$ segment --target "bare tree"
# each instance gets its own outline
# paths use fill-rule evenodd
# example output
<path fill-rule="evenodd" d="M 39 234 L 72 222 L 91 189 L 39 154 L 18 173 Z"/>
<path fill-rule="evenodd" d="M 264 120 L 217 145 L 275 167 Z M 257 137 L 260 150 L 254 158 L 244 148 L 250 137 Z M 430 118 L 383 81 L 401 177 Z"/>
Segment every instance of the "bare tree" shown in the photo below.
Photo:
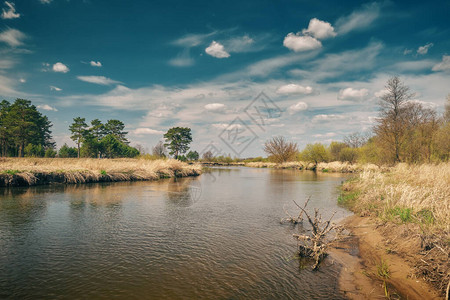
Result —
<path fill-rule="evenodd" d="M 366 133 L 366 134 L 358 132 L 354 132 L 344 137 L 344 143 L 348 145 L 349 147 L 353 148 L 357 148 L 361 147 L 365 144 L 366 144 L 369 138 L 369 134 Z"/>
<path fill-rule="evenodd" d="M 152 149 L 152 155 L 159 157 L 166 157 L 167 155 L 167 151 L 165 146 L 163 142 L 161 141 L 159 141 Z"/>
<path fill-rule="evenodd" d="M 287 142 L 285 138 L 281 136 L 277 136 L 267 141 L 264 146 L 264 150 L 271 158 L 271 159 L 277 163 L 281 163 L 289 161 L 294 160 L 296 155 L 298 152 L 298 148 L 297 143 L 291 142 Z"/>
<path fill-rule="evenodd" d="M 389 79 L 385 87 L 387 92 L 380 97 L 380 113 L 377 122 L 378 123 L 374 130 L 383 143 L 392 153 L 394 162 L 400 162 L 400 152 L 405 139 L 405 131 L 407 130 L 405 116 L 405 104 L 414 97 L 414 93 L 410 92 L 409 87 L 405 86 L 398 76 L 396 76 Z"/>
<path fill-rule="evenodd" d="M 202 158 L 203 160 L 207 161 L 211 161 L 213 157 L 213 153 L 210 151 L 206 151 L 208 152 L 203 153 Z"/>

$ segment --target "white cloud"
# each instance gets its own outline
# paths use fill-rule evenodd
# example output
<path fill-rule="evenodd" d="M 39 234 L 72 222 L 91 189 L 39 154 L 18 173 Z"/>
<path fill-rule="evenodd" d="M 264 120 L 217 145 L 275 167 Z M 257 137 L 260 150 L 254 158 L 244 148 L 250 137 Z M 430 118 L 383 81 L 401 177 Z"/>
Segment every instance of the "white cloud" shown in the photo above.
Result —
<path fill-rule="evenodd" d="M 155 129 L 140 127 L 142 128 L 138 128 L 132 131 L 135 135 L 161 135 L 165 133 L 163 131 L 155 130 Z"/>
<path fill-rule="evenodd" d="M 333 132 L 327 132 L 329 133 L 321 134 L 317 134 L 313 135 L 313 137 L 318 138 L 328 138 L 336 136 L 337 134 Z"/>
<path fill-rule="evenodd" d="M 295 52 L 299 52 L 312 50 L 317 49 L 322 47 L 322 46 L 321 42 L 316 39 L 312 37 L 307 35 L 303 36 L 298 34 L 290 33 L 284 38 L 283 45 L 289 49 L 293 50 Z"/>
<path fill-rule="evenodd" d="M 405 49 L 403 52 L 404 56 L 405 55 L 411 54 L 413 50 L 409 49 Z"/>
<path fill-rule="evenodd" d="M 417 49 L 417 53 L 421 55 L 423 55 L 427 54 L 429 49 L 435 44 L 431 43 L 427 43 L 426 45 L 422 46 L 421 46 Z"/>
<path fill-rule="evenodd" d="M 205 34 L 188 34 L 172 42 L 173 45 L 184 47 L 189 47 L 187 48 L 199 46 L 201 44 L 205 41 L 205 39 L 217 33 L 217 31 L 213 31 L 213 32 Z"/>
<path fill-rule="evenodd" d="M 95 84 L 104 85 L 108 85 L 117 84 L 121 83 L 121 82 L 113 80 L 109 78 L 102 76 L 77 76 L 77 80 L 78 79 L 82 81 L 91 83 Z"/>
<path fill-rule="evenodd" d="M 206 53 L 214 57 L 219 58 L 226 58 L 230 57 L 230 54 L 226 51 L 225 50 L 223 45 L 215 41 L 213 41 L 205 50 Z"/>
<path fill-rule="evenodd" d="M 6 1 L 5 2 L 5 3 L 8 8 L 2 10 L 1 18 L 4 19 L 12 19 L 19 18 L 21 14 L 17 13 L 16 12 L 16 11 L 14 3 Z"/>
<path fill-rule="evenodd" d="M 313 117 L 312 122 L 316 123 L 317 122 L 324 122 L 333 121 L 337 121 L 341 120 L 346 119 L 346 116 L 342 115 L 330 114 L 320 114 Z"/>
<path fill-rule="evenodd" d="M 224 42 L 229 53 L 230 52 L 244 52 L 248 51 L 251 45 L 254 44 L 254 40 L 247 35 L 243 35 L 245 36 L 232 38 Z"/>
<path fill-rule="evenodd" d="M 307 109 L 308 107 L 307 103 L 303 102 L 299 102 L 297 103 L 292 105 L 288 108 L 288 112 L 291 114 L 294 114 L 300 111 L 303 111 Z"/>
<path fill-rule="evenodd" d="M 337 36 L 336 35 L 336 34 L 333 27 L 330 23 L 323 21 L 320 20 L 316 18 L 314 18 L 310 20 L 310 22 L 308 28 L 303 30 L 303 34 L 308 34 L 318 39 L 324 39 Z"/>
<path fill-rule="evenodd" d="M 209 111 L 214 112 L 224 112 L 226 107 L 224 104 L 220 103 L 211 103 L 206 105 L 205 104 L 204 108 Z"/>
<path fill-rule="evenodd" d="M 374 3 L 364 5 L 362 9 L 354 11 L 350 15 L 339 18 L 336 22 L 337 32 L 340 34 L 345 34 L 352 31 L 358 30 L 362 30 L 367 28 L 379 17 L 380 13 L 380 4 L 373 2 Z"/>
<path fill-rule="evenodd" d="M 7 28 L 9 29 L 7 29 L 0 33 L 0 42 L 3 42 L 7 44 L 12 47 L 16 47 L 20 46 L 24 44 L 23 41 L 26 37 L 26 35 L 20 31 L 15 29 Z"/>
<path fill-rule="evenodd" d="M 56 111 L 54 112 L 58 111 L 57 109 L 46 104 L 42 105 L 38 105 L 37 108 L 44 110 L 51 111 Z"/>
<path fill-rule="evenodd" d="M 49 4 L 54 0 L 41 0 L 39 1 L 43 4 Z"/>
<path fill-rule="evenodd" d="M 367 97 L 369 93 L 368 89 L 363 88 L 358 90 L 359 89 L 347 88 L 339 90 L 338 99 L 340 100 L 357 101 L 361 101 L 367 98 Z"/>
<path fill-rule="evenodd" d="M 304 86 L 299 85 L 295 84 L 288 84 L 280 87 L 276 90 L 276 93 L 285 95 L 298 94 L 309 94 L 313 93 L 313 88 L 309 86 L 304 87 Z"/>
<path fill-rule="evenodd" d="M 96 67 L 102 67 L 102 63 L 99 61 L 95 62 L 97 61 L 90 61 L 90 65 Z"/>
<path fill-rule="evenodd" d="M 62 91 L 62 89 L 55 86 L 50 86 L 50 90 L 53 91 Z"/>
<path fill-rule="evenodd" d="M 53 71 L 56 72 L 66 73 L 70 71 L 70 69 L 64 64 L 60 62 L 58 62 L 54 64 L 52 68 Z"/>
<path fill-rule="evenodd" d="M 382 89 L 374 93 L 375 97 L 380 98 L 385 95 L 389 93 L 390 92 L 386 89 Z"/>
<path fill-rule="evenodd" d="M 441 62 L 433 66 L 432 70 L 435 71 L 443 71 L 450 70 L 450 55 L 443 55 L 442 60 Z"/>
<path fill-rule="evenodd" d="M 190 55 L 190 48 L 185 48 L 184 50 L 179 53 L 176 57 L 170 60 L 169 59 L 169 64 L 176 67 L 186 67 L 191 66 L 194 64 L 194 60 Z"/>
<path fill-rule="evenodd" d="M 425 60 L 414 60 L 401 62 L 391 65 L 390 68 L 395 72 L 400 72 L 398 71 L 405 72 L 415 72 L 425 70 L 429 70 L 435 65 L 435 61 L 431 60 L 423 59 Z"/>
<path fill-rule="evenodd" d="M 211 125 L 215 128 L 229 131 L 239 129 L 243 127 L 241 124 L 235 123 L 230 124 L 228 123 L 216 123 L 218 124 L 213 124 Z"/>
<path fill-rule="evenodd" d="M 24 83 L 26 83 L 26 79 L 22 78 L 21 79 L 20 77 L 19 82 Z"/>

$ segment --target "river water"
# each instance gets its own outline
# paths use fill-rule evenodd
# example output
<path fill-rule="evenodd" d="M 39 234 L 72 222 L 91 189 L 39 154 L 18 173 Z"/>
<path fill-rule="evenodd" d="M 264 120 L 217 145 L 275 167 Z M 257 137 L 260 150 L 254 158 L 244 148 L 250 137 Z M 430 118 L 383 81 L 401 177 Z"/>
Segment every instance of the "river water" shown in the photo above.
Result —
<path fill-rule="evenodd" d="M 339 174 L 318 174 L 308 171 L 261 169 L 231 167 L 214 169 L 196 178 L 168 179 L 155 182 L 147 182 L 77 185 L 59 185 L 24 188 L 0 189 L 0 299 L 240 299 L 342 299 L 337 280 L 340 267 L 328 258 L 318 271 L 313 271 L 296 257 L 296 243 L 292 236 L 305 228 L 280 223 L 280 219 L 286 216 L 284 209 L 294 214 L 298 211 L 292 200 L 302 203 L 311 195 L 309 209 L 320 208 L 324 218 L 337 211 L 334 220 L 342 219 L 351 213 L 336 205 L 337 187 L 343 179 Z"/>

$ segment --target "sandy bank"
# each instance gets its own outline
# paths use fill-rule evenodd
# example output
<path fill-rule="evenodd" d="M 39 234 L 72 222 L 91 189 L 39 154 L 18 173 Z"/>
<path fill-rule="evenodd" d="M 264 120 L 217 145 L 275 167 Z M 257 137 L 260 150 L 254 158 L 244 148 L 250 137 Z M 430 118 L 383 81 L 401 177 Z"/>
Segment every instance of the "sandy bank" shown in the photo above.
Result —
<path fill-rule="evenodd" d="M 434 288 L 422 279 L 417 277 L 416 262 L 420 255 L 420 238 L 410 236 L 410 232 L 406 225 L 402 226 L 380 222 L 373 218 L 354 215 L 344 220 L 344 226 L 352 233 L 349 238 L 337 244 L 330 252 L 332 258 L 342 265 L 339 281 L 340 288 L 349 299 L 443 299 Z M 388 271 L 389 276 L 382 276 Z"/>

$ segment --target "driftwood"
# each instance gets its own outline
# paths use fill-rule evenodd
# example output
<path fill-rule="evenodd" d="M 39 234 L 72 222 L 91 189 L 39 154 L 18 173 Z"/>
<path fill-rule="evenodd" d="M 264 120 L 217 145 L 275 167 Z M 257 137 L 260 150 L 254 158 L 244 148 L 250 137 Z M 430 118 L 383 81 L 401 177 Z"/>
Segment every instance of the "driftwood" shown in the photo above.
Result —
<path fill-rule="evenodd" d="M 309 223 L 312 227 L 312 230 L 310 234 L 294 234 L 294 236 L 297 240 L 298 244 L 299 254 L 302 257 L 307 257 L 312 258 L 315 262 L 313 266 L 313 270 L 317 269 L 319 265 L 327 255 L 326 251 L 328 243 L 325 238 L 328 233 L 332 230 L 336 230 L 338 231 L 342 229 L 341 227 L 335 224 L 331 223 L 331 219 L 335 216 L 335 211 L 327 221 L 323 221 L 318 209 L 314 209 L 314 215 L 312 218 L 305 209 L 310 199 L 309 197 L 303 206 L 298 205 L 294 200 L 295 205 L 302 211 L 299 216 L 303 217 L 303 213 L 305 215 Z"/>
<path fill-rule="evenodd" d="M 298 224 L 303 222 L 303 216 L 304 210 L 300 210 L 298 216 L 291 216 L 291 214 L 286 210 L 284 206 L 283 207 L 283 208 L 287 216 L 286 218 L 280 220 L 282 221 L 279 222 L 283 223 L 287 223 Z M 308 197 L 304 204 L 303 209 L 305 209 L 309 202 L 311 197 Z M 295 201 L 294 202 L 295 204 Z"/>

